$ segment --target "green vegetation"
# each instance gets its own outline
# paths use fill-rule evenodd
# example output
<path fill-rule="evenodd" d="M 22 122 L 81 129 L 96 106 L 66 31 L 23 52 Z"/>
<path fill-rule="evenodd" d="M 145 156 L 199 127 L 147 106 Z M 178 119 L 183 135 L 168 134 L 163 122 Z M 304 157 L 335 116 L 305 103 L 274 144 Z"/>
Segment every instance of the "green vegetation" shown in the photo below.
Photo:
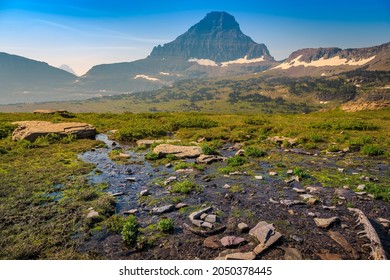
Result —
<path fill-rule="evenodd" d="M 245 158 L 241 156 L 234 156 L 227 159 L 227 165 L 230 167 L 236 167 L 241 166 L 248 162 L 249 161 Z"/>
<path fill-rule="evenodd" d="M 309 177 L 309 175 L 306 171 L 299 167 L 295 167 L 293 170 L 293 174 L 299 177 L 300 180 L 301 178 L 301 180 L 305 178 Z"/>
<path fill-rule="evenodd" d="M 252 146 L 250 146 L 245 148 L 245 155 L 249 157 L 264 157 L 267 153 L 264 151 Z"/>
<path fill-rule="evenodd" d="M 170 218 L 164 218 L 160 219 L 157 225 L 158 229 L 163 232 L 168 233 L 173 231 L 174 229 L 174 220 Z"/>
<path fill-rule="evenodd" d="M 137 240 L 139 233 L 139 225 L 134 215 L 130 215 L 127 220 L 124 224 L 121 233 L 122 237 L 125 242 L 130 245 L 134 245 L 137 241 Z"/>
<path fill-rule="evenodd" d="M 363 154 L 371 156 L 379 156 L 384 154 L 385 152 L 379 146 L 375 145 L 365 145 L 362 149 Z"/>
<path fill-rule="evenodd" d="M 177 182 L 171 187 L 170 191 L 173 193 L 187 194 L 194 190 L 198 190 L 198 189 L 197 185 L 193 182 L 189 180 L 185 180 L 183 181 Z"/>
<path fill-rule="evenodd" d="M 145 159 L 150 160 L 155 160 L 159 159 L 159 154 L 158 154 L 154 152 L 147 152 L 149 153 L 145 154 Z"/>

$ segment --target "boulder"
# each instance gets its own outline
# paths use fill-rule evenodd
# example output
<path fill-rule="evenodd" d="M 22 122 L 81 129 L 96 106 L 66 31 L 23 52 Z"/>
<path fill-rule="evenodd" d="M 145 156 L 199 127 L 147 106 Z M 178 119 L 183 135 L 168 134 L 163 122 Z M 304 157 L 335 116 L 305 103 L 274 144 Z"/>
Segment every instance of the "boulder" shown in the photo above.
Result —
<path fill-rule="evenodd" d="M 74 135 L 78 138 L 94 138 L 96 134 L 96 128 L 90 124 L 84 123 L 73 122 L 63 123 L 54 123 L 42 121 L 22 121 L 18 122 L 13 122 L 19 127 L 14 130 L 12 137 L 12 140 L 15 141 L 24 139 L 32 142 L 36 140 L 39 136 L 45 136 L 49 134 L 55 134 L 61 136 Z"/>
<path fill-rule="evenodd" d="M 198 157 L 201 153 L 201 148 L 197 146 L 180 146 L 169 144 L 160 144 L 153 149 L 153 153 L 154 152 L 160 155 L 164 155 L 171 154 L 177 157 L 178 158 L 191 158 Z"/>

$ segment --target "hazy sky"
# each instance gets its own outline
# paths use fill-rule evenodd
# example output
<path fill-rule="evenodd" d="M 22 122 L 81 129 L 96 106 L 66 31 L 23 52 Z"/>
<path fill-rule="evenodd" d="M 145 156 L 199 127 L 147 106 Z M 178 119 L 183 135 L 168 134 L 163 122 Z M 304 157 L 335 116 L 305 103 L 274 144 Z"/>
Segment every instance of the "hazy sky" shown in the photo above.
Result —
<path fill-rule="evenodd" d="M 245 0 L 235 1 L 205 1 L 201 0 L 171 1 L 128 1 L 111 0 L 107 1 L 91 0 L 38 0 L 32 1 L 0 0 L 0 51 L 23 56 L 33 59 L 47 62 L 53 66 L 68 65 L 81 75 L 97 64 L 131 61 L 146 57 L 156 45 L 166 43 L 173 40 L 199 21 L 210 11 L 225 11 L 235 16 L 243 32 L 259 43 L 265 43 L 274 57 L 279 60 L 286 58 L 293 51 L 301 48 L 314 47 L 332 47 L 351 48 L 378 45 L 390 41 L 390 0 L 318 1 Z"/>

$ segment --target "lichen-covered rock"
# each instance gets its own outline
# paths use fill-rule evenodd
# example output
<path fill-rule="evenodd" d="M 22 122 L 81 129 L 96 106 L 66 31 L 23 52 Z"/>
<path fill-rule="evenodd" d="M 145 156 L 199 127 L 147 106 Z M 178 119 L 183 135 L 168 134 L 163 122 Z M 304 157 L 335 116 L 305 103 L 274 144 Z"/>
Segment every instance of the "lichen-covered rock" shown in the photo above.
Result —
<path fill-rule="evenodd" d="M 44 136 L 50 134 L 55 134 L 61 136 L 74 135 L 78 138 L 93 138 L 96 134 L 96 128 L 90 124 L 84 123 L 73 122 L 61 123 L 54 123 L 42 121 L 22 121 L 13 123 L 19 126 L 15 129 L 12 136 L 12 140 L 15 141 L 23 139 L 33 142 L 40 136 Z"/>

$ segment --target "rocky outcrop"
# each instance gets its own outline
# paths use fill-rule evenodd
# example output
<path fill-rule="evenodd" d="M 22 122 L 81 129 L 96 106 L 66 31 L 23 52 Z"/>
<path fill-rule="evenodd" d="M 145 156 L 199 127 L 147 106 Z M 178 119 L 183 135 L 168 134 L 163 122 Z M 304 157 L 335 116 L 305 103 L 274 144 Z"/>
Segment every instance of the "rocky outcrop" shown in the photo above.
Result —
<path fill-rule="evenodd" d="M 36 140 L 38 137 L 43 136 L 50 134 L 55 134 L 61 136 L 74 135 L 78 138 L 93 138 L 96 134 L 96 128 L 90 124 L 84 123 L 68 122 L 70 123 L 53 123 L 42 121 L 22 121 L 13 123 L 20 126 L 14 130 L 12 137 L 13 141 L 24 139 L 32 142 Z"/>

